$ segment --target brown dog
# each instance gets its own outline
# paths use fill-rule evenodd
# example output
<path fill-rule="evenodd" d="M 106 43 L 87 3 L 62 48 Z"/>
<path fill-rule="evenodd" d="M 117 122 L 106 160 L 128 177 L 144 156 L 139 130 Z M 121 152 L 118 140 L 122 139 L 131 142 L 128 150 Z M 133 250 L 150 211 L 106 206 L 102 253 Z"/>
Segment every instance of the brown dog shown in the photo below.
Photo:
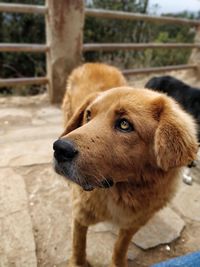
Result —
<path fill-rule="evenodd" d="M 57 172 L 72 181 L 73 211 L 74 218 L 73 237 L 73 250 L 69 265 L 75 267 L 82 267 L 89 266 L 86 260 L 86 235 L 88 226 L 101 221 L 111 221 L 120 226 L 119 235 L 114 248 L 111 267 L 127 267 L 126 253 L 131 239 L 134 233 L 151 218 L 153 214 L 164 206 L 174 194 L 177 180 L 183 166 L 194 160 L 198 149 L 195 125 L 192 118 L 187 114 L 170 98 L 162 94 L 146 89 L 134 89 L 128 86 L 124 86 L 100 92 L 110 88 L 126 84 L 125 79 L 119 71 L 112 67 L 102 64 L 85 64 L 74 71 L 69 79 L 67 92 L 64 101 L 63 107 L 66 118 L 72 117 L 65 126 L 65 130 L 61 138 L 54 143 L 55 168 Z"/>

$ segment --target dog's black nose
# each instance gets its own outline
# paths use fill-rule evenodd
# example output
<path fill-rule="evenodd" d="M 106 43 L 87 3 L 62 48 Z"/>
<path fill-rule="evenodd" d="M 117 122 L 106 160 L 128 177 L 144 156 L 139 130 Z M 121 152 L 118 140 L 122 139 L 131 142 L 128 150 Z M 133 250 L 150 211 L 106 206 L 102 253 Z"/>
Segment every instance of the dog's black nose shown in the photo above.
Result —
<path fill-rule="evenodd" d="M 74 157 L 78 154 L 78 150 L 77 150 L 72 142 L 68 140 L 64 140 L 58 139 L 60 140 L 55 141 L 53 145 L 54 152 L 54 156 L 58 162 L 70 161 L 74 159 Z"/>

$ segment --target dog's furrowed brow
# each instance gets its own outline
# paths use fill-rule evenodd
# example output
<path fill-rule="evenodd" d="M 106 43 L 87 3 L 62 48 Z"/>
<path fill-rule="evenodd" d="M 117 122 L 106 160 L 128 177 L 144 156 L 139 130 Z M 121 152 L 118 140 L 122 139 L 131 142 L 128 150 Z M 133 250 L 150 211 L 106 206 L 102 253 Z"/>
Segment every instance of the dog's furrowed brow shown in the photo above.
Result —
<path fill-rule="evenodd" d="M 127 115 L 128 113 L 126 109 L 121 107 L 122 108 L 119 108 L 115 110 L 115 114 L 119 116 Z"/>

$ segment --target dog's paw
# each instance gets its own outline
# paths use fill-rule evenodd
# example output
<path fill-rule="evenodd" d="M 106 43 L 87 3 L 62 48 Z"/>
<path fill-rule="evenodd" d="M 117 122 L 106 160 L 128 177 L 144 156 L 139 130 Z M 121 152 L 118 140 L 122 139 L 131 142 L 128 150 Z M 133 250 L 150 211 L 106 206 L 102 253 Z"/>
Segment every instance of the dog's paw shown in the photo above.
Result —
<path fill-rule="evenodd" d="M 66 267 L 92 267 L 92 265 L 87 261 L 83 264 L 77 264 L 73 261 L 75 260 L 69 260 Z"/>

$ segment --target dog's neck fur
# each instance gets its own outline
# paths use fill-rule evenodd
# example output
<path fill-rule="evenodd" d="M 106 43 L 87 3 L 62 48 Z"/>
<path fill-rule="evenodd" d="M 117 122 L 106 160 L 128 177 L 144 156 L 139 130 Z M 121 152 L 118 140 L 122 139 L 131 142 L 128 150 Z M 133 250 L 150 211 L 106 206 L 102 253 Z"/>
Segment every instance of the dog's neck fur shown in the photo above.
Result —
<path fill-rule="evenodd" d="M 164 204 L 171 196 L 171 194 L 169 198 L 169 191 L 173 192 L 174 195 L 175 184 L 174 184 L 179 176 L 180 170 L 182 168 L 177 168 L 171 170 L 167 172 L 160 170 L 142 173 L 140 175 L 136 180 L 134 177 L 127 182 L 120 182 L 115 184 L 111 190 L 113 199 L 117 204 L 121 203 L 124 207 L 128 207 L 135 211 L 140 207 L 140 203 L 146 201 L 149 206 L 152 200 L 145 197 L 151 192 L 151 197 L 156 198 L 163 199 Z"/>

